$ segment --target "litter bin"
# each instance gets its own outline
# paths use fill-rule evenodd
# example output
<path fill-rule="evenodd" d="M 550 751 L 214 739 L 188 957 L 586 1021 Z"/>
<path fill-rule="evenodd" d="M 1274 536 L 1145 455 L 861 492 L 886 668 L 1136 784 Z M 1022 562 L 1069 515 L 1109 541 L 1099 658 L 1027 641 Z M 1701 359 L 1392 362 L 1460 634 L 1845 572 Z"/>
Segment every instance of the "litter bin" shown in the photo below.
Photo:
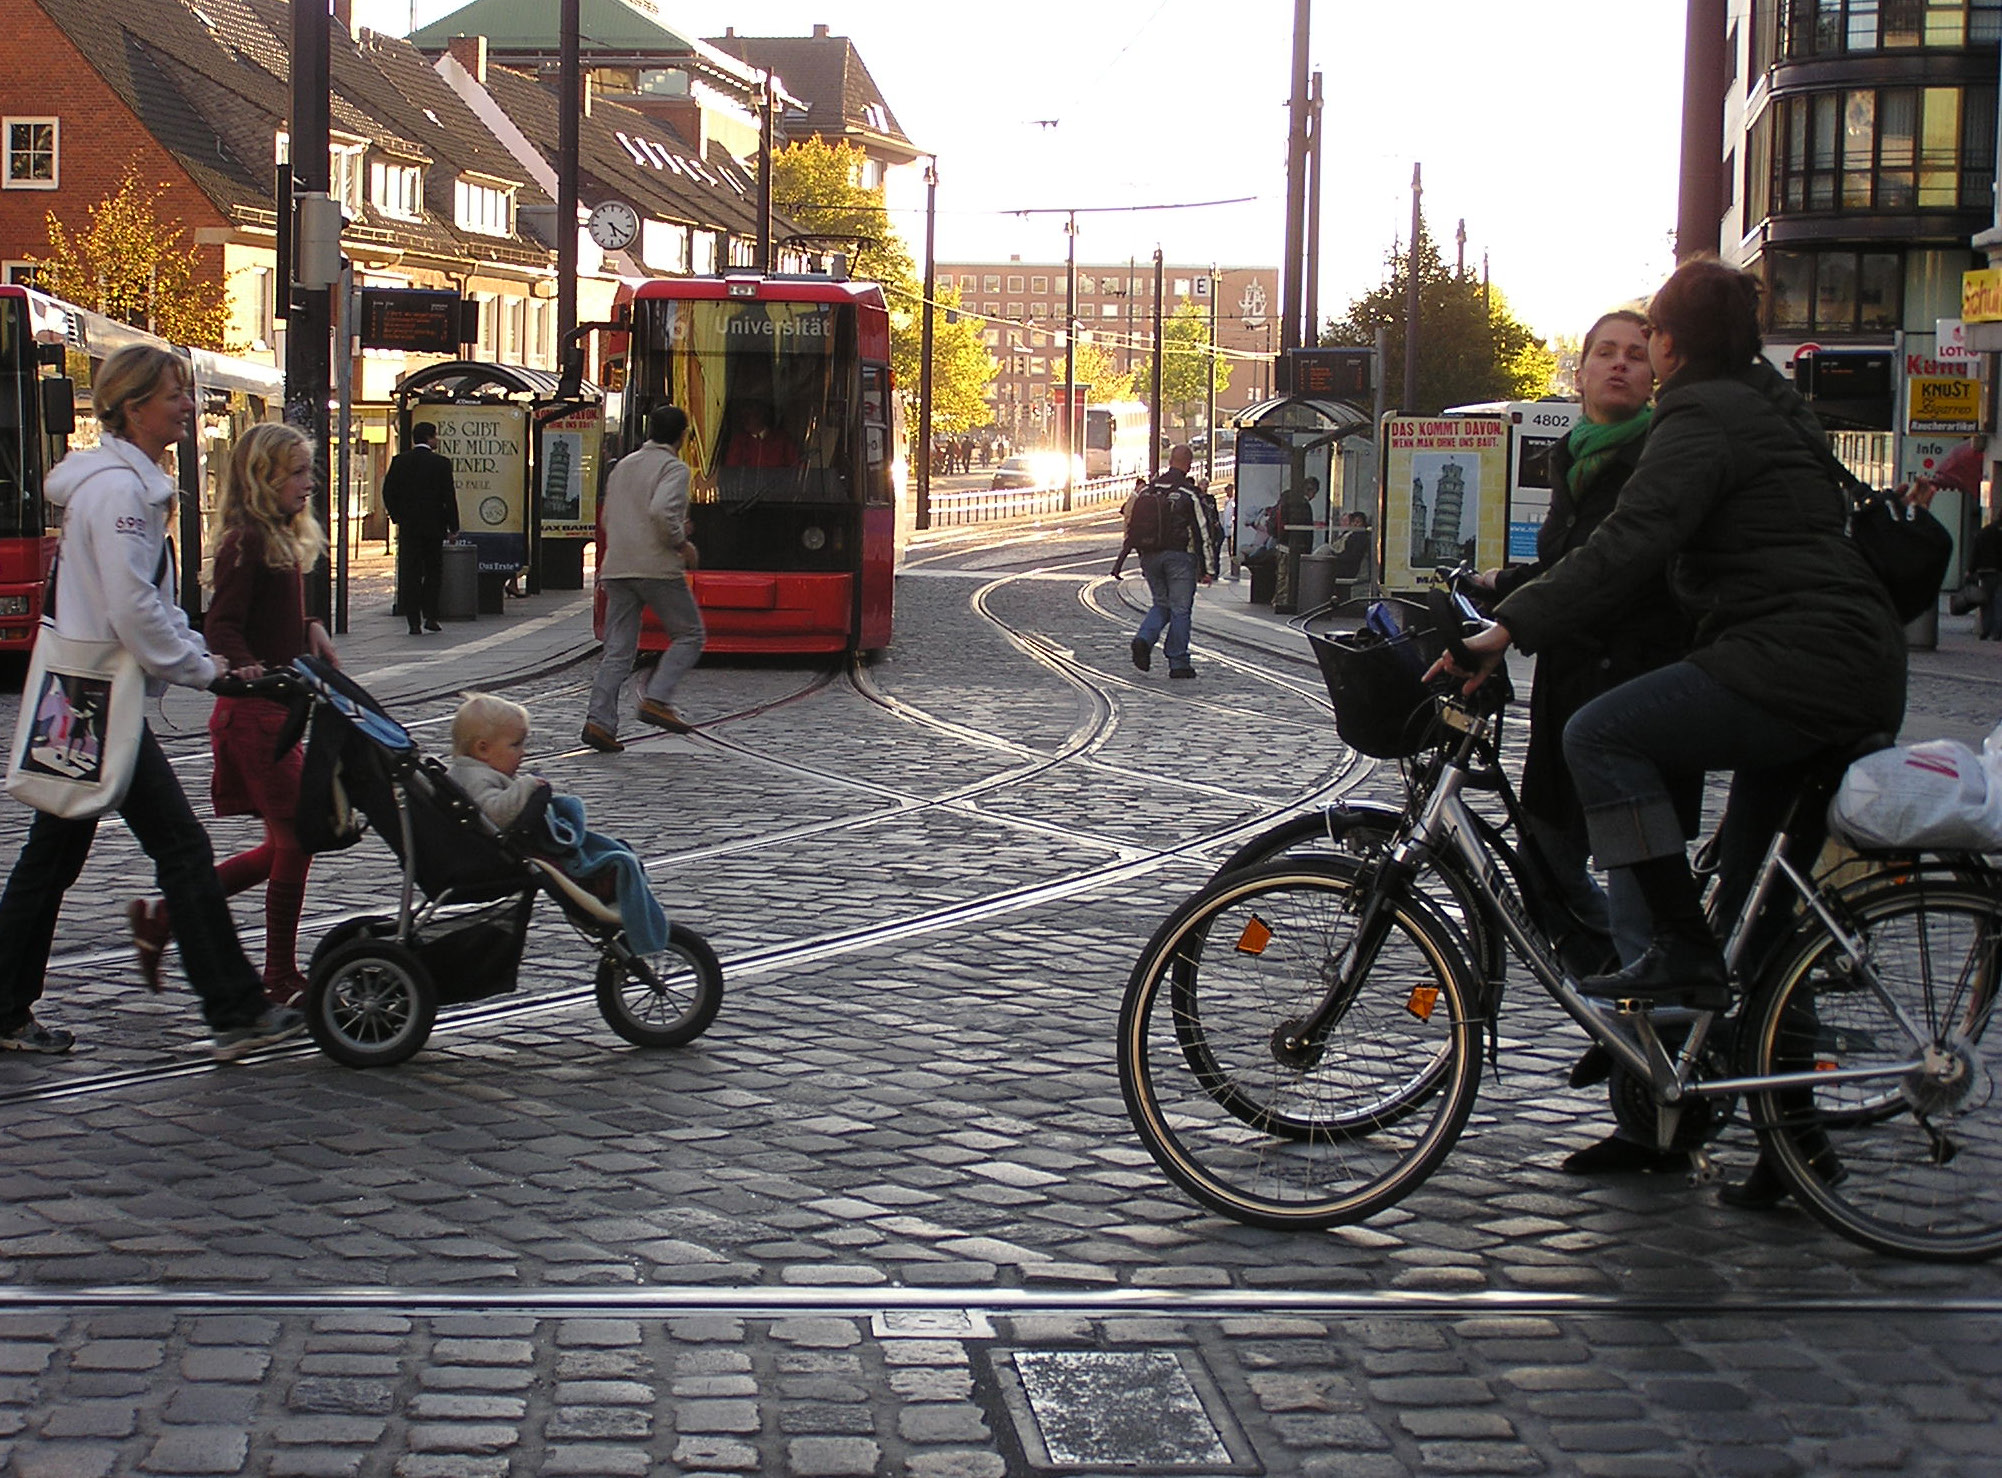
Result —
<path fill-rule="evenodd" d="M 1277 561 L 1276 556 L 1269 550 L 1263 550 L 1246 557 L 1242 562 L 1250 574 L 1249 602 L 1253 604 L 1270 604 L 1273 598 Z"/>
<path fill-rule="evenodd" d="M 443 547 L 442 569 L 439 594 L 439 613 L 441 620 L 474 620 L 478 613 L 478 548 L 470 542 L 447 542 Z"/>
<path fill-rule="evenodd" d="M 1300 557 L 1295 585 L 1298 610 L 1310 611 L 1330 602 L 1335 595 L 1337 558 L 1333 554 L 1310 553 Z"/>
<path fill-rule="evenodd" d="M 1303 603 L 1298 599 L 1303 555 L 1297 550 L 1285 549 L 1279 552 L 1272 604 L 1275 614 L 1296 614 Z"/>

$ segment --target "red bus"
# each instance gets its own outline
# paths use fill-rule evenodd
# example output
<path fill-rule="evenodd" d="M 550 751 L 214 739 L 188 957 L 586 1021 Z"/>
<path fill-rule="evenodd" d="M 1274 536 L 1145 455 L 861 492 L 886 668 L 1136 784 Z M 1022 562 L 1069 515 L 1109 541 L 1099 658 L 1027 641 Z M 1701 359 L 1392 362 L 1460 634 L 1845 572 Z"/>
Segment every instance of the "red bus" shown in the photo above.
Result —
<path fill-rule="evenodd" d="M 89 392 L 97 369 L 114 350 L 136 341 L 175 349 L 191 366 L 197 407 L 190 434 L 174 451 L 175 474 L 182 492 L 177 542 L 183 606 L 197 618 L 202 606 L 199 576 L 208 521 L 216 513 L 220 472 L 238 435 L 249 425 L 282 413 L 284 381 L 276 368 L 195 349 L 179 349 L 153 334 L 18 285 L 0 285 L 0 652 L 30 650 L 39 625 L 44 583 L 56 544 L 58 521 L 42 497 L 45 475 L 73 445 L 80 450 L 98 442 Z"/>
<path fill-rule="evenodd" d="M 689 580 L 705 619 L 708 652 L 801 654 L 878 651 L 890 644 L 897 526 L 896 444 L 887 307 L 880 287 L 819 277 L 735 275 L 725 277 L 647 280 L 632 287 L 624 370 L 606 378 L 624 393 L 607 398 L 606 463 L 644 441 L 646 412 L 659 403 L 678 404 L 690 417 L 682 454 L 691 466 L 691 531 L 702 566 Z M 642 648 L 658 650 L 665 639 L 649 614 L 641 634 Z"/>

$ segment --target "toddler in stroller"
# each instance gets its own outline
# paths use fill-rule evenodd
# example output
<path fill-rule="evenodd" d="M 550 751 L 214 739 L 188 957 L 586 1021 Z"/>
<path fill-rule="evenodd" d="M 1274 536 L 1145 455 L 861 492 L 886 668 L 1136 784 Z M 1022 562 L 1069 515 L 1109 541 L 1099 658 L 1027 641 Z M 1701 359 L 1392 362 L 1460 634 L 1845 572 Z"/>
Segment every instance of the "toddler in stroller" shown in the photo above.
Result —
<path fill-rule="evenodd" d="M 705 939 L 684 925 L 666 923 L 638 875 L 653 928 L 631 929 L 620 910 L 574 881 L 549 855 L 553 845 L 523 843 L 520 825 L 503 831 L 440 761 L 422 756 L 414 739 L 360 686 L 327 663 L 301 656 L 286 677 L 310 728 L 297 822 L 305 851 L 349 846 L 374 829 L 403 864 L 397 912 L 348 920 L 327 934 L 313 954 L 304 1008 L 313 1037 L 332 1058 L 354 1066 L 385 1066 L 414 1056 L 429 1036 L 437 1007 L 485 998 L 514 989 L 528 923 L 537 895 L 546 893 L 599 954 L 595 985 L 598 1006 L 615 1033 L 638 1046 L 679 1046 L 699 1037 L 716 1015 L 722 999 L 721 967 Z M 475 792 L 506 790 L 514 778 L 489 763 L 463 772 Z"/>
<path fill-rule="evenodd" d="M 586 829 L 582 801 L 557 792 L 539 775 L 520 773 L 531 726 L 526 708 L 492 694 L 469 694 L 454 716 L 451 732 L 453 755 L 447 774 L 497 828 L 532 856 L 548 860 L 597 898 L 616 905 L 630 946 L 641 955 L 664 949 L 669 936 L 669 923 L 649 889 L 639 857 L 624 842 Z"/>

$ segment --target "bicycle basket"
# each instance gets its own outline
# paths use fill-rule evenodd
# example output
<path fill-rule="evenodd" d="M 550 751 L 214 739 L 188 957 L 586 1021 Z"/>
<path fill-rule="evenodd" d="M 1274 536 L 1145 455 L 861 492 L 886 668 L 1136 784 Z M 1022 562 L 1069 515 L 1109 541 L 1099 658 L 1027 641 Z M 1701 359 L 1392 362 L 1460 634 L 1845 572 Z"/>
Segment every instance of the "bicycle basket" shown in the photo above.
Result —
<path fill-rule="evenodd" d="M 1435 704 L 1422 676 L 1444 649 L 1444 641 L 1431 629 L 1429 613 L 1421 606 L 1402 601 L 1384 601 L 1378 605 L 1394 608 L 1387 612 L 1399 634 L 1389 638 L 1366 626 L 1353 633 L 1307 633 L 1332 701 L 1338 735 L 1352 748 L 1373 758 L 1407 758 L 1424 750 L 1433 727 Z"/>

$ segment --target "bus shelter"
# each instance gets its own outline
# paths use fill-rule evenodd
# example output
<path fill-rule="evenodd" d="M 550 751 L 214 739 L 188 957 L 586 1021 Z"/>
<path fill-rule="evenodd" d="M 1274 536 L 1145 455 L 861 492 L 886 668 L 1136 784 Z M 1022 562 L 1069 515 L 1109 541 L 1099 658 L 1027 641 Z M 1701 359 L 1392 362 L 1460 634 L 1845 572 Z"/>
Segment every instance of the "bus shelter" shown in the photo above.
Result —
<path fill-rule="evenodd" d="M 585 383 L 571 396 L 560 395 L 558 373 L 524 366 L 451 360 L 404 375 L 394 390 L 398 447 L 408 447 L 411 426 L 422 420 L 436 427 L 435 449 L 453 462 L 462 538 L 476 546 L 481 614 L 499 614 L 506 585 L 526 570 L 530 589 L 583 589 L 583 551 L 594 533 L 603 433 L 603 396 L 598 387 Z"/>
<path fill-rule="evenodd" d="M 1236 420 L 1237 549 L 1252 572 L 1251 601 L 1271 600 L 1276 611 L 1296 610 L 1300 559 L 1327 544 L 1347 512 L 1362 512 L 1372 525 L 1371 543 L 1378 538 L 1374 478 L 1350 475 L 1350 460 L 1342 455 L 1343 443 L 1371 431 L 1370 413 L 1344 401 L 1285 395 L 1247 409 Z"/>

